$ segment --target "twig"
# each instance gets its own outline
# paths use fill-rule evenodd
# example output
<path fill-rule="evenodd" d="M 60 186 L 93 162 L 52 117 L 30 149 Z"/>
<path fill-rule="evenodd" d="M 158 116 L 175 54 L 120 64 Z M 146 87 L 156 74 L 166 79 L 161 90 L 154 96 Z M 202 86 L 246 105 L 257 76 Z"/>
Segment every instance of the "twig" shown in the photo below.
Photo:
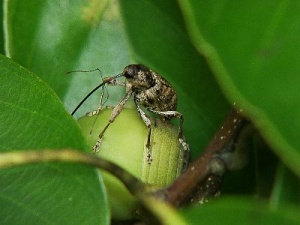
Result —
<path fill-rule="evenodd" d="M 56 162 L 81 163 L 90 166 L 99 168 L 104 169 L 120 179 L 127 188 L 132 194 L 136 196 L 145 191 L 148 186 L 123 169 L 117 165 L 106 160 L 100 158 L 95 155 L 68 149 L 62 150 L 53 150 L 19 151 L 3 153 L 0 153 L 0 169 L 15 166 L 23 165 L 33 163 Z"/>
<path fill-rule="evenodd" d="M 183 175 L 182 175 L 170 186 L 166 189 L 158 192 L 155 194 L 167 202 L 174 206 L 181 206 L 186 202 L 191 200 L 191 196 L 195 193 L 201 184 L 208 185 L 210 179 L 221 178 L 225 171 L 227 166 L 225 161 L 221 158 L 222 152 L 232 150 L 237 139 L 239 135 L 245 121 L 240 112 L 233 109 L 229 114 L 204 151 L 199 157 L 190 164 L 188 168 Z M 199 193 L 207 197 L 206 193 Z M 209 187 L 214 189 L 217 187 Z M 216 185 L 218 180 L 215 180 Z M 203 191 L 208 191 L 207 189 Z"/>

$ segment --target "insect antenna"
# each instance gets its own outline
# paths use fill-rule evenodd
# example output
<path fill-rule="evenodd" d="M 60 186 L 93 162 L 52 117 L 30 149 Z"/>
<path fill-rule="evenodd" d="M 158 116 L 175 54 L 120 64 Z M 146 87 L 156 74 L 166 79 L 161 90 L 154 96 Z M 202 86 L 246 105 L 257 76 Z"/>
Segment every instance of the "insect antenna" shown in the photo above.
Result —
<path fill-rule="evenodd" d="M 98 85 L 83 98 L 71 113 L 72 117 L 76 112 L 87 99 L 96 91 L 101 87 L 107 83 L 103 82 Z"/>
<path fill-rule="evenodd" d="M 105 84 L 110 82 L 111 81 L 120 77 L 124 75 L 122 73 L 111 77 L 109 77 L 102 79 L 103 82 L 98 85 L 89 92 L 79 103 L 71 113 L 72 117 L 73 116 L 86 100 L 96 91 L 100 88 L 104 86 Z M 101 73 L 100 69 L 96 68 L 98 69 L 88 70 L 76 70 L 67 72 L 67 74 L 69 74 L 75 72 L 90 72 L 99 71 L 101 75 Z M 108 99 L 108 95 L 106 99 L 104 102 L 106 102 Z M 102 78 L 102 75 L 101 76 Z M 108 94 L 108 91 L 107 92 Z"/>

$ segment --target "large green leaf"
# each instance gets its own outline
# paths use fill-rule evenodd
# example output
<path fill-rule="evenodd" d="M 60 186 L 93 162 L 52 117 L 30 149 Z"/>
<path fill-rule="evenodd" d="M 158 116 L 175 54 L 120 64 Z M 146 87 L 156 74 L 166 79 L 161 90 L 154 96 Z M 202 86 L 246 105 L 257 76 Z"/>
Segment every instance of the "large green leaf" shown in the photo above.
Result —
<path fill-rule="evenodd" d="M 102 180 L 94 169 L 74 164 L 53 163 L 41 165 L 31 165 L 0 170 L 0 224 L 108 224 L 108 215 L 107 203 L 103 188 Z M 34 150 L 72 148 L 80 150 L 87 150 L 87 146 L 75 121 L 67 114 L 60 101 L 53 91 L 42 81 L 33 74 L 7 58 L 0 56 L 0 112 L 0 152 L 19 150 Z"/>
<path fill-rule="evenodd" d="M 269 208 L 265 203 L 260 201 L 241 198 L 234 198 L 224 198 L 208 204 L 204 206 L 199 206 L 191 208 L 184 210 L 183 214 L 187 221 L 191 224 L 200 224 L 213 225 L 218 224 L 227 225 L 238 225 L 242 224 L 249 225 L 254 225 L 258 224 L 263 225 L 287 224 L 292 225 L 300 224 L 300 217 L 298 208 L 289 206 L 281 207 L 275 210 Z"/>
<path fill-rule="evenodd" d="M 300 141 L 299 137 L 300 129 L 300 122 L 298 118 L 300 114 L 300 106 L 299 102 L 300 96 L 299 88 L 300 78 L 299 74 L 300 43 L 298 39 L 300 32 L 300 1 L 251 1 L 242 4 L 238 1 L 224 1 L 212 2 L 193 0 L 180 1 L 190 34 L 198 50 L 205 55 L 215 74 L 227 95 L 233 101 L 237 101 L 240 106 L 244 108 L 245 114 L 249 116 L 280 157 L 291 168 L 300 175 L 299 163 L 300 159 Z"/>

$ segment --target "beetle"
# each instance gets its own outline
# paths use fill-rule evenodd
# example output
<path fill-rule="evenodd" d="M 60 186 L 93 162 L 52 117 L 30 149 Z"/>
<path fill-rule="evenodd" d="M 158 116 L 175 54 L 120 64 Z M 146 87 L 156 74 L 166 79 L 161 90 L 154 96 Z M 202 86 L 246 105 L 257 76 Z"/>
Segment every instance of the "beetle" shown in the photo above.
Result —
<path fill-rule="evenodd" d="M 126 91 L 124 96 L 116 106 L 114 107 L 108 122 L 99 135 L 96 143 L 93 147 L 94 152 L 99 151 L 100 145 L 105 132 L 110 125 L 117 117 L 121 112 L 129 98 L 132 96 L 136 107 L 139 114 L 148 129 L 146 146 L 147 160 L 149 164 L 153 161 L 150 149 L 150 143 L 152 127 L 151 121 L 148 115 L 143 111 L 142 107 L 159 116 L 164 122 L 175 118 L 179 118 L 179 124 L 178 139 L 185 152 L 185 158 L 189 156 L 189 147 L 183 136 L 182 128 L 184 119 L 183 115 L 177 111 L 177 95 L 170 83 L 156 72 L 141 64 L 132 64 L 125 67 L 121 73 L 114 76 L 104 78 L 102 83 L 95 87 L 78 105 L 71 114 L 73 115 L 77 110 L 89 96 L 101 87 L 103 88 L 105 84 L 124 86 Z M 102 107 L 103 91 L 100 100 L 100 105 L 98 110 L 92 112 L 91 115 L 98 113 Z M 124 82 L 117 79 L 121 77 L 126 77 Z"/>

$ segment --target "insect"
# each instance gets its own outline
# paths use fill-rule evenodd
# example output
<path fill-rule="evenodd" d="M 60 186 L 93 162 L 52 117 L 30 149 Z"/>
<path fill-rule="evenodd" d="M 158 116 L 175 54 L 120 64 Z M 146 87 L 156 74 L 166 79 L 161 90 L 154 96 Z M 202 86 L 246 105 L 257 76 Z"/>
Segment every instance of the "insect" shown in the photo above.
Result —
<path fill-rule="evenodd" d="M 153 160 L 150 149 L 150 145 L 152 126 L 149 116 L 145 113 L 141 107 L 143 107 L 149 111 L 160 116 L 163 121 L 170 120 L 174 118 L 179 118 L 179 126 L 178 139 L 183 148 L 187 156 L 189 152 L 189 147 L 183 137 L 182 127 L 184 119 L 182 114 L 176 111 L 177 109 L 177 96 L 175 91 L 169 83 L 169 82 L 155 72 L 143 65 L 139 64 L 132 64 L 125 67 L 122 73 L 109 77 L 104 78 L 102 83 L 95 87 L 78 105 L 71 114 L 73 115 L 77 110 L 89 96 L 101 87 L 103 88 L 105 84 L 125 86 L 126 91 L 125 95 L 115 107 L 114 107 L 108 122 L 99 135 L 97 141 L 93 147 L 94 152 L 99 151 L 102 139 L 106 130 L 114 121 L 121 112 L 129 98 L 133 95 L 134 103 L 141 118 L 147 127 L 148 129 L 146 145 L 147 160 L 150 164 Z M 100 100 L 100 106 L 98 110 L 94 111 L 93 115 L 99 112 L 102 108 L 101 104 L 103 97 L 103 91 Z M 125 77 L 125 81 L 116 80 L 121 77 Z"/>

